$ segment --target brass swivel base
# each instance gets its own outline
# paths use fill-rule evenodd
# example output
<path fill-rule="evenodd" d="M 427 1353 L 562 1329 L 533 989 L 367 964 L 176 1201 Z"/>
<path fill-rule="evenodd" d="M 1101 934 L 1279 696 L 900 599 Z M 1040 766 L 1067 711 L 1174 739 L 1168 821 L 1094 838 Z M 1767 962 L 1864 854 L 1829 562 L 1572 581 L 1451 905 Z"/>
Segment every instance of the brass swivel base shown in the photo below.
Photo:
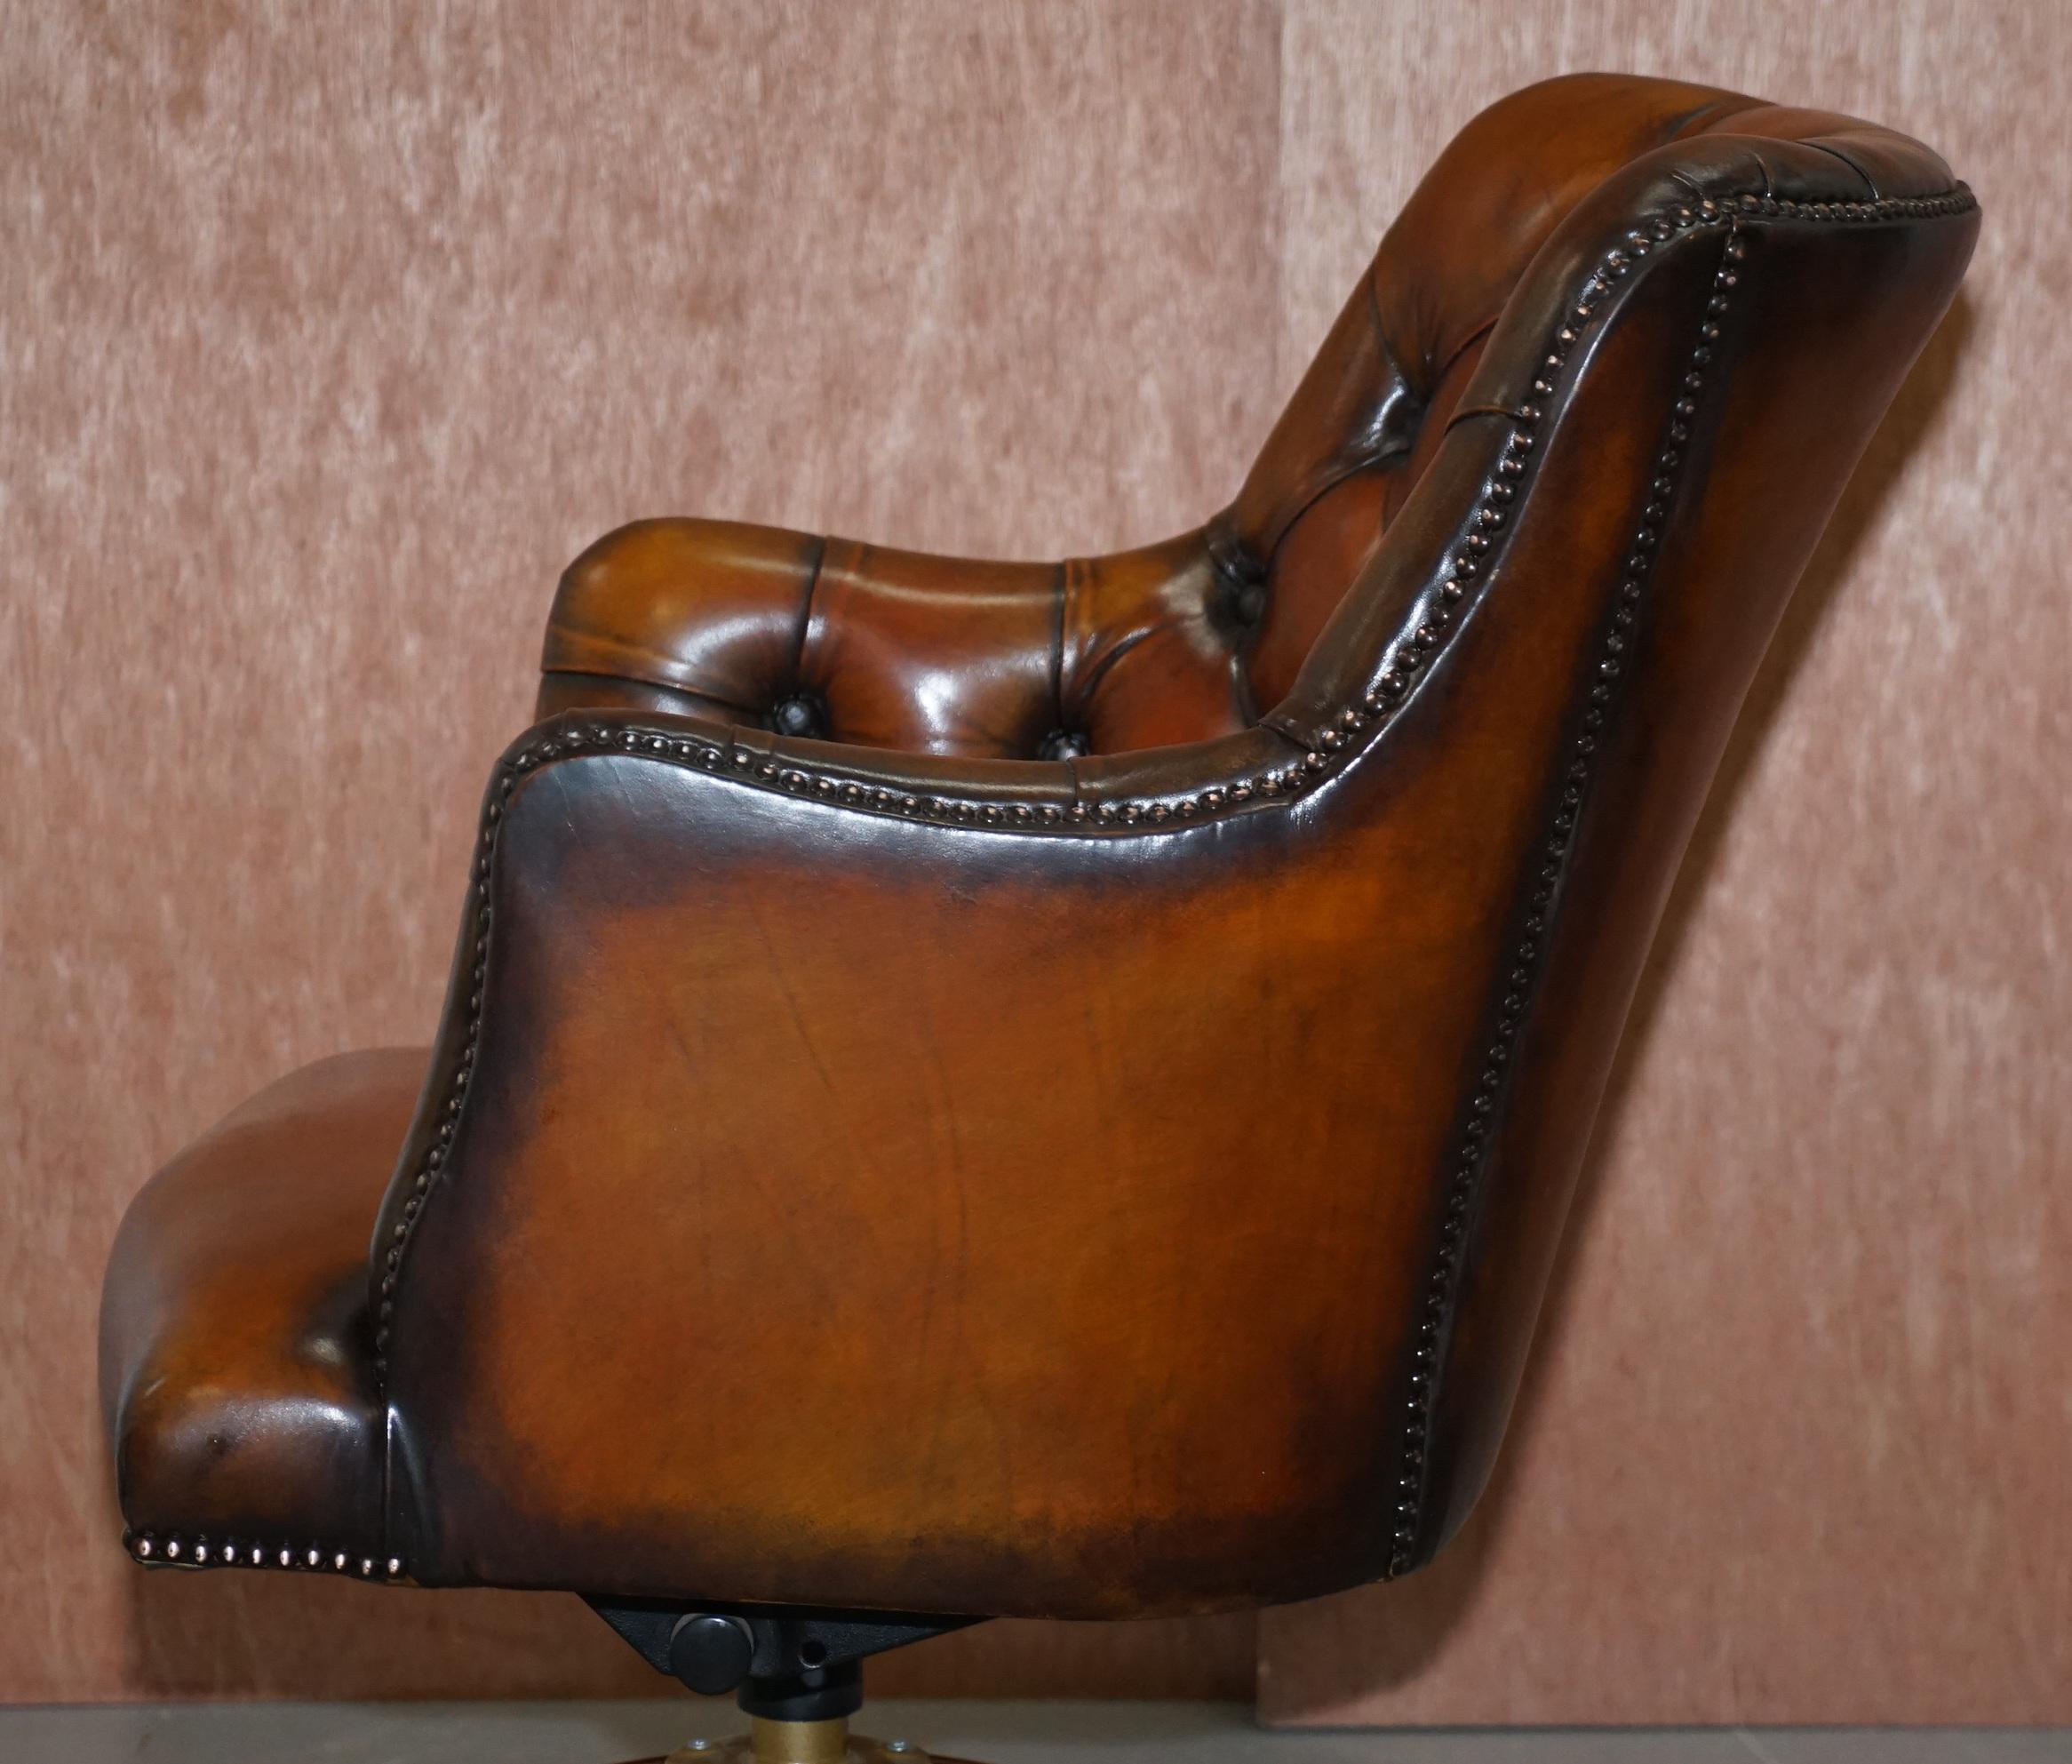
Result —
<path fill-rule="evenodd" d="M 703 1696 L 731 1692 L 752 1722 L 749 1735 L 724 1740 L 695 1738 L 665 1758 L 643 1760 L 639 1764 L 931 1764 L 928 1752 L 905 1740 L 880 1741 L 850 1735 L 849 1722 L 863 1705 L 861 1661 L 874 1654 L 965 1626 L 976 1619 L 960 1617 L 897 1617 L 824 1611 L 753 1612 L 688 1608 L 659 1600 L 592 1601 L 593 1607 L 650 1664 Z M 960 1760 L 939 1759 L 933 1764 L 962 1764 Z"/>
<path fill-rule="evenodd" d="M 750 1734 L 723 1740 L 697 1739 L 689 1742 L 655 1764 L 963 1764 L 963 1760 L 932 1757 L 921 1748 L 900 1738 L 884 1742 L 849 1734 L 847 1718 L 811 1721 L 786 1721 L 754 1717 Z"/>

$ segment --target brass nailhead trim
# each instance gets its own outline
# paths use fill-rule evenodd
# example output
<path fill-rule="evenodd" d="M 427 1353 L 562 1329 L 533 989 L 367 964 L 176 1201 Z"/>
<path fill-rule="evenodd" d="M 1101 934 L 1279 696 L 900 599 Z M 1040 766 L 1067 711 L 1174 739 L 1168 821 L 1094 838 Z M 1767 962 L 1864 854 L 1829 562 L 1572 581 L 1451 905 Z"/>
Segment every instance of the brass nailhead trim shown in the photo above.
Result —
<path fill-rule="evenodd" d="M 491 919 L 489 884 L 503 808 L 522 778 L 539 766 L 594 749 L 632 752 L 725 775 L 743 784 L 896 818 L 1022 834 L 1068 835 L 1175 831 L 1210 819 L 1285 804 L 1363 753 L 1405 701 L 1415 674 L 1442 649 L 1458 606 L 1499 544 L 1534 446 L 1542 406 L 1523 403 L 1447 578 L 1407 621 L 1367 691 L 1314 735 L 1300 762 L 1181 796 L 1062 806 L 912 793 L 865 785 L 733 746 L 731 739 L 687 736 L 650 727 L 598 722 L 531 742 L 506 758 L 484 810 L 470 896 L 474 938 L 464 1042 L 433 1142 L 423 1154 L 384 1258 L 375 1336 L 377 1377 L 386 1385 L 395 1291 L 406 1249 L 457 1131 L 478 1048 Z M 1533 389 L 1537 399 L 1550 395 L 1584 324 L 1635 260 L 1682 234 L 1741 227 L 1744 217 L 1851 222 L 1921 219 L 1960 213 L 1976 206 L 1968 188 L 1961 185 L 1941 196 L 1807 204 L 1751 194 L 1683 204 L 1637 227 L 1606 256 L 1550 343 Z M 1417 1476 L 1399 1504 L 1398 1558 L 1415 1533 L 1429 1401 L 1420 1417 L 1413 1397 Z"/>
<path fill-rule="evenodd" d="M 1654 224 L 1653 240 L 1672 235 L 1666 229 L 1727 222 L 1713 288 L 1670 419 L 1597 662 L 1590 671 L 1575 737 L 1553 814 L 1531 875 L 1522 930 L 1499 985 L 1494 1026 L 1444 1193 L 1438 1241 L 1416 1331 L 1387 1578 L 1410 1568 L 1425 1519 L 1431 1426 L 1468 1235 L 1508 1091 L 1509 1066 L 1534 997 L 1551 924 L 1573 850 L 1573 837 L 1586 798 L 1600 732 L 1621 693 L 1638 608 L 1653 577 L 1656 549 L 1681 484 L 1697 396 L 1708 384 L 1722 315 L 1729 309 L 1746 252 L 1745 217 L 1756 215 L 1857 220 L 1902 214 L 1956 212 L 1971 205 L 1968 192 L 1957 196 L 1871 204 L 1796 205 L 1761 196 L 1683 208 Z M 1626 249 L 1609 251 L 1574 310 L 1576 319 L 1586 319 L 1604 293 L 1649 246 L 1651 235 L 1636 232 Z M 1545 363 L 1550 373 L 1561 367 L 1574 331 L 1565 325 Z M 1554 389 L 1542 379 L 1535 392 Z"/>
<path fill-rule="evenodd" d="M 124 1529 L 124 1546 L 134 1560 L 145 1566 L 195 1568 L 235 1567 L 331 1573 L 372 1581 L 398 1581 L 405 1576 L 405 1564 L 401 1557 L 377 1557 L 317 1544 L 270 1543 L 232 1538 L 213 1539 L 203 1534 L 137 1532 Z"/>

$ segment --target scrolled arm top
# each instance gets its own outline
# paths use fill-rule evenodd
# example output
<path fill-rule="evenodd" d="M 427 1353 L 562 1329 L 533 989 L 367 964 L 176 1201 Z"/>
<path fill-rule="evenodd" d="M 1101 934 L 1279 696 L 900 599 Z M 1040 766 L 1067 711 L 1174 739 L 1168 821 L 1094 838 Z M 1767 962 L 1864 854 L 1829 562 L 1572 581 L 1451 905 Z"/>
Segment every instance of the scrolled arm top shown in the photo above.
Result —
<path fill-rule="evenodd" d="M 684 519 L 638 523 L 600 539 L 565 574 L 547 629 L 542 712 L 583 704 L 643 702 L 726 723 L 911 754 L 1032 762 L 1165 745 L 1241 730 L 1251 720 L 1239 656 L 1263 591 L 1223 571 L 1200 532 L 1132 552 L 1043 564 L 955 560 L 737 523 Z"/>

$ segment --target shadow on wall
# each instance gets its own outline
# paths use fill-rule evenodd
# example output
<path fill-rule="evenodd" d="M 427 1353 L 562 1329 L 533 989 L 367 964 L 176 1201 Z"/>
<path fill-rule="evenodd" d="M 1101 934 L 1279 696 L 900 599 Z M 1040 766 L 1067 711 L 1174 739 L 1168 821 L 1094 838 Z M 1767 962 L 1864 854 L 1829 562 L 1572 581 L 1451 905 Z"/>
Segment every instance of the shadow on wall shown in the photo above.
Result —
<path fill-rule="evenodd" d="M 187 1573 L 131 1571 L 126 1590 L 131 1681 L 147 1700 L 231 1696 L 304 1700 L 499 1696 L 659 1696 L 672 1689 L 574 1598 L 480 1590 L 437 1592 L 367 1586 L 323 1575 L 262 1570 Z"/>
<path fill-rule="evenodd" d="M 1522 1456 L 1517 1443 L 1531 1435 L 1542 1396 L 1548 1344 L 1568 1328 L 1578 1248 L 1587 1236 L 1601 1198 L 1603 1146 L 1612 1142 L 1697 912 L 1719 862 L 1727 829 L 1803 659 L 1887 499 L 1948 398 L 1976 326 L 1968 296 L 1961 291 L 1910 372 L 1845 489 L 1780 623 L 1735 725 L 1671 890 L 1636 994 L 1578 1182 L 1510 1427 L 1510 1448 L 1499 1453 L 1481 1502 L 1450 1546 L 1430 1567 L 1397 1584 L 1362 1589 L 1341 1596 L 1361 1602 L 1364 1621 L 1342 1628 L 1371 1641 L 1372 1653 L 1317 1687 L 1333 1705 L 1354 1688 L 1376 1692 L 1413 1680 L 1443 1651 L 1447 1638 L 1481 1599 L 1495 1544 L 1510 1522 Z M 1290 1707 L 1279 1718 L 1300 1722 L 1301 1710 Z"/>

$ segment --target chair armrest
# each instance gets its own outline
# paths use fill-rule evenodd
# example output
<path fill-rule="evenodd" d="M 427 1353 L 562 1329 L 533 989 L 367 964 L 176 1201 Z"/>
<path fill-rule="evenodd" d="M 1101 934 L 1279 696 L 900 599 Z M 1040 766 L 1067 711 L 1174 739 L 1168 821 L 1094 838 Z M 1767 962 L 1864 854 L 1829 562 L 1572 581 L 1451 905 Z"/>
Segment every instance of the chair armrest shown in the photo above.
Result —
<path fill-rule="evenodd" d="M 1679 305 L 1608 339 L 1602 373 L 1550 423 L 1481 412 L 1459 421 L 1286 703 L 1245 731 L 1165 751 L 1044 763 L 892 754 L 653 714 L 570 714 L 537 728 L 506 757 L 488 795 L 473 899 L 426 1099 L 378 1226 L 372 1273 L 391 1430 L 391 1533 L 418 1578 L 849 1608 L 1057 1617 L 1157 1615 L 1309 1597 L 1391 1573 L 1438 1544 L 1416 1517 L 1472 1493 L 1485 1465 L 1426 1463 L 1428 1394 L 1451 1292 L 1456 1203 L 1503 1085 L 1524 1240 L 1465 1339 L 1480 1361 L 1461 1400 L 1477 1422 L 1510 1407 L 1512 1337 L 1530 1317 L 1639 957 L 1739 686 L 1666 669 L 1678 738 L 1653 734 L 1600 797 L 1563 874 L 1591 905 L 1542 954 L 1531 890 L 1574 820 L 1560 742 L 1598 662 L 1611 572 L 1646 500 L 1645 466 L 1712 259 L 1682 256 Z M 1530 452 L 1538 522 L 1484 519 L 1520 451 Z M 1507 579 L 1446 612 L 1455 581 L 1502 551 Z M 1512 963 L 1544 969 L 1526 1030 Z"/>
<path fill-rule="evenodd" d="M 1310 838 L 1300 787 L 1222 799 L 1200 818 L 1071 815 L 1067 766 L 927 762 L 937 810 L 761 775 L 777 738 L 720 738 L 689 719 L 567 716 L 535 730 L 499 770 L 434 1074 L 376 1235 L 377 1309 L 392 1422 L 391 1518 L 418 1576 L 873 1607 L 898 1593 L 910 1608 L 1089 1615 L 1181 1609 L 1342 1582 L 1349 1551 L 1375 1559 L 1386 1422 L 1379 1391 L 1407 1369 L 1408 1294 L 1425 1249 L 1419 1184 L 1383 1203 L 1345 1171 L 1375 1168 L 1392 1110 L 1332 1106 L 1319 1087 L 1409 1097 L 1452 1078 L 1441 1036 L 1398 1048 L 1338 930 L 1383 921 L 1398 864 L 1360 864 Z M 1257 730 L 1167 759 L 1167 783 L 1196 786 L 1293 752 Z M 1476 1002 L 1432 978 L 1405 1002 L 1456 1017 Z"/>

